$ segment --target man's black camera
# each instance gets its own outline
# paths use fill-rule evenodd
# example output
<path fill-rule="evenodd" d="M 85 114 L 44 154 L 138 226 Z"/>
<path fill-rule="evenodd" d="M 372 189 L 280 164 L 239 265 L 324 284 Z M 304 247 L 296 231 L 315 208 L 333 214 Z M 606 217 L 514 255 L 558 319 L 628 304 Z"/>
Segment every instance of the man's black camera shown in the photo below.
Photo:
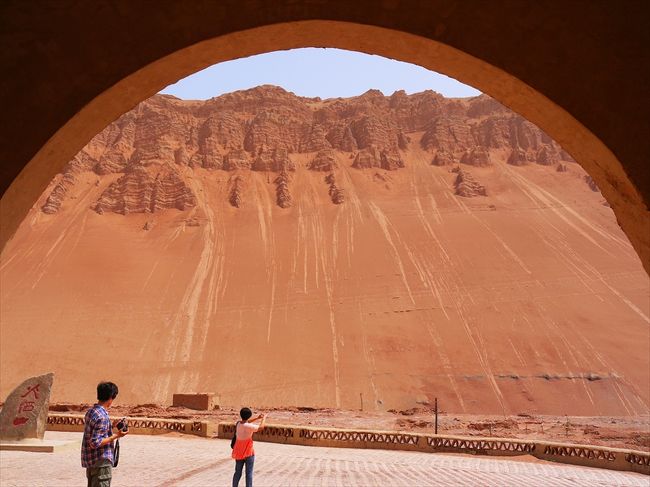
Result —
<path fill-rule="evenodd" d="M 128 423 L 126 419 L 127 418 L 123 418 L 116 424 L 117 429 L 123 432 L 128 432 Z"/>

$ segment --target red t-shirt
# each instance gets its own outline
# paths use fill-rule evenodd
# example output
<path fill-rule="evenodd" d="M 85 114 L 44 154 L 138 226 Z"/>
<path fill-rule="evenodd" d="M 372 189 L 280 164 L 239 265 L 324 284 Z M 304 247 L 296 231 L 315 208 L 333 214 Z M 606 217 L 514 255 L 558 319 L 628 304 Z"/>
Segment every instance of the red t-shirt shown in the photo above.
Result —
<path fill-rule="evenodd" d="M 240 423 L 237 424 L 236 431 L 237 440 L 232 451 L 232 458 L 236 460 L 242 460 L 251 456 L 254 455 L 253 442 L 252 436 L 259 428 L 259 426 L 251 423 Z"/>

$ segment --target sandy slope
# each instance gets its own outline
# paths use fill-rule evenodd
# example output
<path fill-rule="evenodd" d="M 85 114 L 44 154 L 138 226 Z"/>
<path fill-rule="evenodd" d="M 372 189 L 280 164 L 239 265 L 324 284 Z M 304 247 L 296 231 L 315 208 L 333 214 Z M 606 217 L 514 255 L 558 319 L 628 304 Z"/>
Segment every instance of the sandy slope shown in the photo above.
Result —
<path fill-rule="evenodd" d="M 463 198 L 453 194 L 454 174 L 446 167 L 429 166 L 430 157 L 413 142 L 403 156 L 406 167 L 397 171 L 351 168 L 345 153 L 338 153 L 337 181 L 347 195 L 344 205 L 332 205 L 322 174 L 305 170 L 308 154 L 291 155 L 299 166 L 290 185 L 294 204 L 286 210 L 275 205 L 275 187 L 263 172 L 242 171 L 245 199 L 241 209 L 227 204 L 228 172 L 185 168 L 184 176 L 197 196 L 197 206 L 189 211 L 170 210 L 153 214 L 97 214 L 88 208 L 117 175 L 101 178 L 85 173 L 58 214 L 45 215 L 35 207 L 1 256 L 0 395 L 4 396 L 26 376 L 51 370 L 55 373 L 54 400 L 91 401 L 96 381 L 109 378 L 120 385 L 122 403 L 170 402 L 173 392 L 215 391 L 224 405 L 357 407 L 362 393 L 367 409 L 409 408 L 439 396 L 449 411 L 461 413 L 530 413 L 588 415 L 646 415 L 650 404 L 650 326 L 649 281 L 637 257 L 599 193 L 591 191 L 584 181 L 584 172 L 574 163 L 565 174 L 543 166 L 507 166 L 504 153 L 492 168 L 469 168 L 475 179 L 488 187 L 488 197 Z"/>

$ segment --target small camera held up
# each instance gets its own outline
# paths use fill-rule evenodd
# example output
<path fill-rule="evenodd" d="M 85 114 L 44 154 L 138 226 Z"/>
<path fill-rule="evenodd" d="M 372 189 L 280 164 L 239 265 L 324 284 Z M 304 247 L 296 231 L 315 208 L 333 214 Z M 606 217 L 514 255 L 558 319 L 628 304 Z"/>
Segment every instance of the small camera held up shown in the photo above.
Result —
<path fill-rule="evenodd" d="M 128 423 L 126 419 L 127 418 L 123 418 L 116 424 L 117 429 L 123 432 L 128 432 L 129 426 L 128 428 Z"/>

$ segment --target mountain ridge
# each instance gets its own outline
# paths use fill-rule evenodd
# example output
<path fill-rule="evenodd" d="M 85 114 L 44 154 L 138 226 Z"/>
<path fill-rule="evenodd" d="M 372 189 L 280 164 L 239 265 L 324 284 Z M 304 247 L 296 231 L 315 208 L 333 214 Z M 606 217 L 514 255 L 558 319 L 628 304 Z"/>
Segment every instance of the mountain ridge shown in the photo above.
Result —
<path fill-rule="evenodd" d="M 242 169 L 280 173 L 296 170 L 288 154 L 317 152 L 308 167 L 332 150 L 350 152 L 354 168 L 379 168 L 393 170 L 405 167 L 399 152 L 411 143 L 407 133 L 422 131 L 421 147 L 432 153 L 432 164 L 440 166 L 458 163 L 474 166 L 490 166 L 490 150 L 500 149 L 509 150 L 508 163 L 515 165 L 534 163 L 552 165 L 573 160 L 542 131 L 485 95 L 466 99 L 447 99 L 431 90 L 411 95 L 398 91 L 387 97 L 377 90 L 370 90 L 358 97 L 327 99 L 299 97 L 279 87 L 266 85 L 216 97 L 206 101 L 186 101 L 167 95 L 156 95 L 116 121 L 91 141 L 64 170 L 62 178 L 42 208 L 45 213 L 56 213 L 77 173 L 90 170 L 97 174 L 130 173 L 112 186 L 95 206 L 98 211 L 144 211 L 157 206 L 130 204 L 127 196 L 117 203 L 120 193 L 131 190 L 153 194 L 159 176 L 170 178 L 174 165 L 231 171 Z M 195 197 L 188 187 L 178 189 L 179 196 L 159 205 L 159 209 L 192 206 Z M 170 164 L 162 176 L 144 168 L 165 163 Z M 286 173 L 283 191 L 289 195 Z"/>

